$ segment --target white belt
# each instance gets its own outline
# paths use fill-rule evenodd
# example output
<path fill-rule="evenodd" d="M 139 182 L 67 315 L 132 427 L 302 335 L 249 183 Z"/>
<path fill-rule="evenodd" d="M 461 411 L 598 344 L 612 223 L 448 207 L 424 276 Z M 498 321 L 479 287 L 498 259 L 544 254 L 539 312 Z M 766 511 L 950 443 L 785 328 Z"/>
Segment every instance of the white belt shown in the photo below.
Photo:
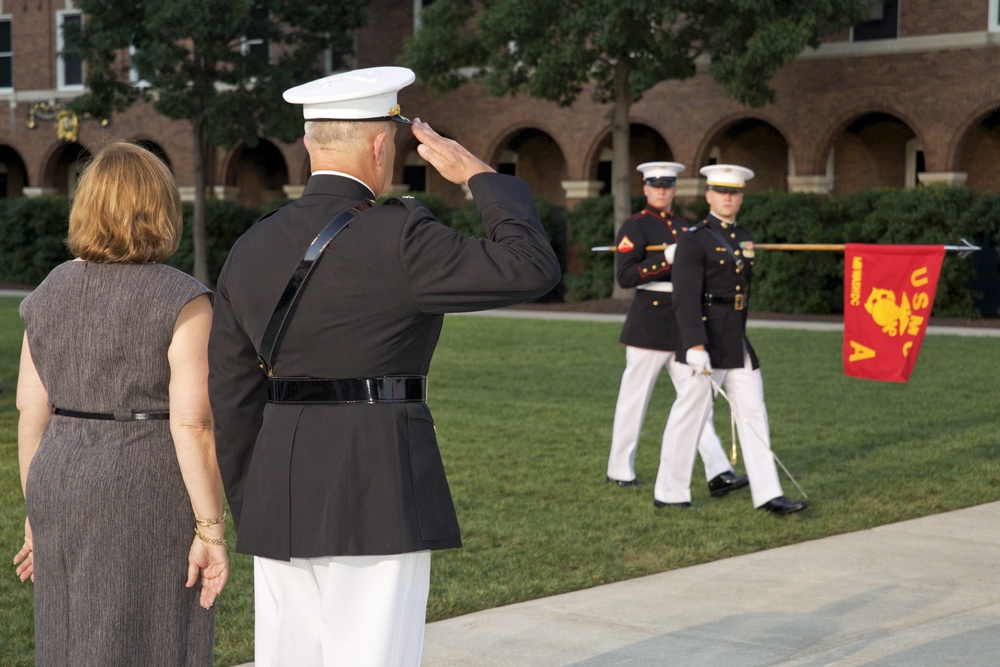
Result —
<path fill-rule="evenodd" d="M 656 282 L 637 285 L 635 289 L 664 292 L 672 292 L 673 290 L 672 282 L 664 282 Z"/>

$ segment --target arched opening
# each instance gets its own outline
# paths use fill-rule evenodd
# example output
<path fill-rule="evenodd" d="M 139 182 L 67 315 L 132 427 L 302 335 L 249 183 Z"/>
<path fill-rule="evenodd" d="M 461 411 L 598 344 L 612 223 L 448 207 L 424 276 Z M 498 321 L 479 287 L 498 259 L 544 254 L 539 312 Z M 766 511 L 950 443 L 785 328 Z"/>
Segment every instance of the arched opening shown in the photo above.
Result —
<path fill-rule="evenodd" d="M 241 205 L 253 208 L 257 208 L 270 201 L 285 199 L 283 186 L 288 183 L 288 170 L 283 156 L 276 146 L 269 141 L 261 139 L 255 147 L 243 145 L 236 149 L 229 162 L 225 181 L 226 187 L 235 188 L 235 198 Z"/>
<path fill-rule="evenodd" d="M 8 146 L 0 145 L 0 199 L 15 199 L 22 196 L 24 187 L 29 186 L 26 166 L 17 151 Z"/>
<path fill-rule="evenodd" d="M 905 122 L 887 113 L 876 112 L 863 115 L 847 125 L 834 139 L 834 191 L 841 193 L 848 193 L 875 187 L 904 187 L 909 183 L 916 183 L 916 174 L 923 169 L 923 156 L 919 142 L 912 142 L 917 136 Z"/>
<path fill-rule="evenodd" d="M 567 179 L 567 168 L 565 158 L 557 143 L 546 132 L 533 128 L 525 128 L 514 133 L 502 144 L 496 154 L 494 164 L 499 172 L 515 175 L 527 181 L 536 197 L 546 199 L 554 205 L 562 207 L 566 205 L 565 193 L 561 182 Z"/>
<path fill-rule="evenodd" d="M 50 157 L 45 170 L 47 185 L 54 189 L 55 193 L 66 196 L 72 196 L 81 173 L 91 157 L 90 151 L 75 141 L 60 144 Z"/>
<path fill-rule="evenodd" d="M 759 119 L 749 118 L 735 122 L 722 132 L 709 144 L 705 164 L 734 164 L 744 166 L 753 170 L 755 175 L 746 185 L 747 192 L 755 192 L 769 189 L 786 190 L 789 176 L 789 145 L 780 131 L 771 124 Z M 697 175 L 697 169 L 704 165 L 700 165 L 692 171 Z"/>
<path fill-rule="evenodd" d="M 1000 162 L 1000 108 L 988 114 L 970 128 L 962 139 L 958 160 L 958 170 L 967 173 L 967 185 L 993 192 L 1000 191 L 1000 171 L 997 167 Z"/>
<path fill-rule="evenodd" d="M 642 194 L 642 174 L 635 169 L 637 165 L 651 161 L 673 161 L 673 153 L 667 143 L 657 131 L 647 126 L 639 124 L 630 124 L 629 149 L 630 192 L 635 195 Z M 600 195 L 611 194 L 612 146 L 612 138 L 610 132 L 601 140 L 591 172 L 602 184 Z"/>

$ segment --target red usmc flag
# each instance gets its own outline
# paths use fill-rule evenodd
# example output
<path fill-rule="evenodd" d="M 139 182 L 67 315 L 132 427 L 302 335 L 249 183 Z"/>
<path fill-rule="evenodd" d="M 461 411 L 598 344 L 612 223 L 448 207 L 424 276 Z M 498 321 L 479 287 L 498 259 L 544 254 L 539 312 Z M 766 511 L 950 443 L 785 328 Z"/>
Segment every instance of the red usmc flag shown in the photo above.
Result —
<path fill-rule="evenodd" d="M 846 375 L 859 378 L 897 382 L 907 382 L 916 361 L 932 307 L 945 250 L 943 246 L 923 246 L 847 244 L 845 248 L 843 363 Z"/>

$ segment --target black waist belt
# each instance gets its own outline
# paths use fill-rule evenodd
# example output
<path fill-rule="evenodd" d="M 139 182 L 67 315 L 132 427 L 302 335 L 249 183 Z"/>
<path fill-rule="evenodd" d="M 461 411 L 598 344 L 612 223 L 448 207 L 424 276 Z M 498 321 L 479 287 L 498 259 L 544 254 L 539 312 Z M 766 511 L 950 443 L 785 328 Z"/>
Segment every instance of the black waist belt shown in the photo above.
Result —
<path fill-rule="evenodd" d="M 387 376 L 372 378 L 346 379 L 280 378 L 269 379 L 269 401 L 273 403 L 315 403 L 319 404 L 360 403 L 426 402 L 427 376 Z"/>
<path fill-rule="evenodd" d="M 133 421 L 156 420 L 164 420 L 169 419 L 169 411 L 132 412 L 119 417 L 112 413 L 105 413 L 89 412 L 72 410 L 50 406 L 50 410 L 51 414 L 55 415 L 78 418 L 115 421 Z"/>
<path fill-rule="evenodd" d="M 727 305 L 731 306 L 736 310 L 741 310 L 745 309 L 747 300 L 744 294 L 740 294 L 728 296 L 722 296 L 710 294 L 703 294 L 703 303 L 707 305 Z"/>

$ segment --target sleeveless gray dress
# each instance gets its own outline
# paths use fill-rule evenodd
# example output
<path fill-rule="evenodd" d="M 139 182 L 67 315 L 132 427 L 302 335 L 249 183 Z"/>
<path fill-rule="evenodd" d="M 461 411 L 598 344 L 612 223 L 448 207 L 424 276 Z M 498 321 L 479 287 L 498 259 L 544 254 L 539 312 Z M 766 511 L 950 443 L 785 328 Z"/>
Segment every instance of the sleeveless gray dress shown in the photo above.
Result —
<path fill-rule="evenodd" d="M 199 607 L 200 585 L 185 589 L 188 553 L 194 533 L 193 511 L 182 479 L 167 420 L 107 421 L 52 415 L 45 430 L 26 482 L 27 511 L 33 530 L 35 567 L 34 600 L 36 666 L 154 666 L 212 665 L 215 613 Z M 72 261 L 58 266 L 20 306 L 33 359 L 52 406 L 85 412 L 122 413 L 168 410 L 169 368 L 167 353 L 177 316 L 184 305 L 209 290 L 185 273 L 161 264 L 106 264 Z"/>

